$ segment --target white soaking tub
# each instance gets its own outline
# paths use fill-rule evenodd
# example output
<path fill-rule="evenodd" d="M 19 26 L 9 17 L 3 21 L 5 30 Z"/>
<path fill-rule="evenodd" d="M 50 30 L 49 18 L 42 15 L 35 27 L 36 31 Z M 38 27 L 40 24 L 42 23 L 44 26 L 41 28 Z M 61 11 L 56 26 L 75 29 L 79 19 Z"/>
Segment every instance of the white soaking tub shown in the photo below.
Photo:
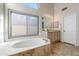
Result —
<path fill-rule="evenodd" d="M 14 48 L 27 48 L 39 45 L 41 45 L 48 42 L 48 40 L 46 39 L 28 39 L 30 40 L 26 40 L 18 42 L 13 45 Z"/>
<path fill-rule="evenodd" d="M 49 39 L 45 38 L 36 37 L 34 38 L 27 38 L 23 40 L 24 39 L 20 40 L 17 40 L 5 43 L 2 45 L 0 45 L 1 46 L 0 49 L 0 55 L 6 56 L 14 54 L 22 51 L 26 51 L 32 49 L 37 48 L 41 46 L 43 46 L 49 44 L 50 44 L 50 43 Z"/>

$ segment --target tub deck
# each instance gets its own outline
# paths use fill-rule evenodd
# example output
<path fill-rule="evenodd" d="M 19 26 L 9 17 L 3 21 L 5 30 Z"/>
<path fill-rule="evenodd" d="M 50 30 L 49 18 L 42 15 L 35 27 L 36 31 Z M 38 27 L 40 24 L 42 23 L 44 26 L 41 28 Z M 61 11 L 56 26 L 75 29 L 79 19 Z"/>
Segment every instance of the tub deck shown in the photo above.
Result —
<path fill-rule="evenodd" d="M 32 49 L 37 48 L 42 46 L 50 44 L 50 41 L 47 42 L 45 42 L 41 44 L 38 44 L 33 46 L 31 46 L 27 48 L 26 46 L 25 48 L 15 48 L 13 46 L 16 43 L 21 41 L 24 41 L 24 40 L 14 40 L 14 41 L 7 42 L 3 44 L 0 44 L 0 56 L 8 56 L 8 55 L 12 55 L 23 51 L 27 51 Z M 39 40 L 39 41 L 42 40 L 42 41 L 45 41 L 40 38 L 33 38 L 31 40 Z M 27 39 L 25 41 L 27 41 Z M 30 39 L 29 39 L 30 40 Z M 33 44 L 33 43 L 32 44 Z"/>

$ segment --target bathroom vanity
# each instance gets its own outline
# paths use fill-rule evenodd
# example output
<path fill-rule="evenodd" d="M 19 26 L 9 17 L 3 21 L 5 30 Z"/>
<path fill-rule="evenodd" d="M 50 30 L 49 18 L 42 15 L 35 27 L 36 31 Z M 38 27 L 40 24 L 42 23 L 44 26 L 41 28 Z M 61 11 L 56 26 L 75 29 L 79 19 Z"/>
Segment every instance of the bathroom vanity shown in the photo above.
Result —
<path fill-rule="evenodd" d="M 61 36 L 60 30 L 50 30 L 52 31 L 48 31 L 48 37 L 50 40 L 52 44 L 56 42 L 59 42 L 60 40 L 60 34 Z"/>

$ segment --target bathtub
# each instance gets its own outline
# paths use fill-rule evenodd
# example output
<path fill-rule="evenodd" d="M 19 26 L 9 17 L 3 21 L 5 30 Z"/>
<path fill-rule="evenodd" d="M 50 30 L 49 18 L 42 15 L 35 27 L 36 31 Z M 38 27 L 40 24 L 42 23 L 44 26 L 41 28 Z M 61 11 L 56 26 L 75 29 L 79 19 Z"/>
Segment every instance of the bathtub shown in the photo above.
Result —
<path fill-rule="evenodd" d="M 8 55 L 6 56 L 14 54 L 24 51 L 25 51 L 36 48 L 49 44 L 50 44 L 50 43 L 49 39 L 45 38 L 40 38 L 34 37 L 36 38 L 29 38 L 22 40 L 18 40 L 5 43 L 2 45 L 1 46 L 3 47 L 0 47 L 0 55 Z"/>
<path fill-rule="evenodd" d="M 25 40 L 18 42 L 13 45 L 14 48 L 26 48 L 33 47 L 39 45 L 41 45 L 48 42 L 48 40 L 46 39 L 40 38 L 42 39 L 33 39 Z"/>

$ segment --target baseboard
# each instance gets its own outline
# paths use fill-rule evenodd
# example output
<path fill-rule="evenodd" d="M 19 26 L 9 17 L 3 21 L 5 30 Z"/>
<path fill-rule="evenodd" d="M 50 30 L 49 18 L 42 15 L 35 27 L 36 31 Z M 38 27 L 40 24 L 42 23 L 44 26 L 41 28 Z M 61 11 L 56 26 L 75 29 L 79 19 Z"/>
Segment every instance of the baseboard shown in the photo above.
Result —
<path fill-rule="evenodd" d="M 75 46 L 75 45 L 70 43 L 64 42 L 62 42 L 73 46 Z"/>

